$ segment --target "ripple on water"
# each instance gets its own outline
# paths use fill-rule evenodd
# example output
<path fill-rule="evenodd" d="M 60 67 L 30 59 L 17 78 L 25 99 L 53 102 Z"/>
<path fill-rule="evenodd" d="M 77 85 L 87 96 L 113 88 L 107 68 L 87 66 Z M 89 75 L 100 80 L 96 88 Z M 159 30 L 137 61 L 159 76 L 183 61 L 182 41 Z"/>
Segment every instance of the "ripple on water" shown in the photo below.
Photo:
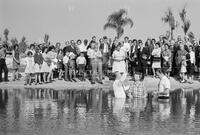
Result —
<path fill-rule="evenodd" d="M 83 91 L 69 90 L 55 91 L 51 89 L 28 89 L 24 90 L 0 90 L 0 134 L 15 134 L 17 135 L 26 134 L 60 135 L 67 134 L 71 135 L 80 134 L 98 135 L 105 134 L 161 134 L 165 135 L 172 134 L 198 134 L 200 131 L 200 95 L 199 91 L 182 91 L 180 90 L 170 93 L 170 100 L 166 102 L 154 100 L 149 97 L 148 99 L 134 99 L 130 100 L 120 99 L 116 99 L 113 97 L 113 93 L 96 90 Z"/>

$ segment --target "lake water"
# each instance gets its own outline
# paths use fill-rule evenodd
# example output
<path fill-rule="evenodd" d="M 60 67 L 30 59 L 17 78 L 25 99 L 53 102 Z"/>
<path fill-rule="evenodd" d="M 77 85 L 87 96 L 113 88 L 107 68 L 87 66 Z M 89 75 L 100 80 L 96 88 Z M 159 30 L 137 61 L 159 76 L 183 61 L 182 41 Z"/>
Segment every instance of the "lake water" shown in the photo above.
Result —
<path fill-rule="evenodd" d="M 132 135 L 134 134 L 138 135 L 142 134 L 151 135 L 168 135 L 172 134 L 182 135 L 187 134 L 196 135 L 200 135 L 200 92 L 197 90 L 186 90 L 183 92 L 180 90 L 170 93 L 171 97 L 168 101 L 157 101 L 150 96 L 146 99 L 131 99 L 133 100 L 114 99 L 112 91 L 106 92 L 99 90 L 82 91 L 72 90 L 63 90 L 57 91 L 50 89 L 26 89 L 22 90 L 18 89 L 8 90 L 0 90 L 0 135 L 76 135 L 124 135 L 128 134 Z"/>

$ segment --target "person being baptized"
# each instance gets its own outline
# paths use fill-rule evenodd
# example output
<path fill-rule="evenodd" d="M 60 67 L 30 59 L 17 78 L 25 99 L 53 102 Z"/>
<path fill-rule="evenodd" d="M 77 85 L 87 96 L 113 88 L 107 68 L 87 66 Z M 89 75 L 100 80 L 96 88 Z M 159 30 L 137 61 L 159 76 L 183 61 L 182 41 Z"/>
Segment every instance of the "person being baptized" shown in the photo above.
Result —
<path fill-rule="evenodd" d="M 139 73 L 135 73 L 134 77 L 134 81 L 131 85 L 130 83 L 130 88 L 127 92 L 127 97 L 131 98 L 135 97 L 133 98 L 146 98 L 147 96 L 147 92 L 143 82 L 141 78 L 141 75 Z"/>

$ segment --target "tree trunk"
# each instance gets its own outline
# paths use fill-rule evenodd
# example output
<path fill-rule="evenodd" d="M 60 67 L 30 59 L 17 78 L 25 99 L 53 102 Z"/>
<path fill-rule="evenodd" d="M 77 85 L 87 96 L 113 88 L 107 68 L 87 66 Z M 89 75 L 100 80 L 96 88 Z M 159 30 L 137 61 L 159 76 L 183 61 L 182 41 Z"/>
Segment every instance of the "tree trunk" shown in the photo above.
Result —
<path fill-rule="evenodd" d="M 173 37 L 173 31 L 172 27 L 170 31 L 171 33 L 171 40 L 175 39 Z"/>

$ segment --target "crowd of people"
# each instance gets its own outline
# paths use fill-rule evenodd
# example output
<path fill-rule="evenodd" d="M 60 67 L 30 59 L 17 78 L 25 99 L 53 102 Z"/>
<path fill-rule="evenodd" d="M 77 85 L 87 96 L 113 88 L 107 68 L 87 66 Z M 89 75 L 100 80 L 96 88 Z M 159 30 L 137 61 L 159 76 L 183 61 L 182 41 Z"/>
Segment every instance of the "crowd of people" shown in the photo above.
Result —
<path fill-rule="evenodd" d="M 25 42 L 21 43 L 16 42 L 10 45 L 2 40 L 0 42 L 0 82 L 4 81 L 8 81 L 8 69 L 6 63 L 6 57 L 8 54 L 8 49 L 11 45 L 12 50 L 13 64 L 12 70 L 13 74 L 12 81 L 19 80 L 19 70 L 21 66 L 21 61 L 22 53 L 25 58 L 26 67 L 24 71 L 26 75 L 25 80 L 25 85 L 30 85 L 34 81 L 34 85 L 48 83 L 54 81 L 56 77 L 60 80 L 64 79 L 65 81 L 76 82 L 78 77 L 81 81 L 85 81 L 86 78 L 90 80 L 92 84 L 98 83 L 103 84 L 103 80 L 106 76 L 111 77 L 115 73 L 127 73 L 132 77 L 136 72 L 141 73 L 141 77 L 142 81 L 146 76 L 158 77 L 156 73 L 157 69 L 162 69 L 167 77 L 176 77 L 182 83 L 193 83 L 193 76 L 196 75 L 200 78 L 200 41 L 192 40 L 188 37 L 181 38 L 179 35 L 176 40 L 172 39 L 169 39 L 165 36 L 160 36 L 158 40 L 149 38 L 144 42 L 139 39 L 131 39 L 128 37 L 124 37 L 124 39 L 120 40 L 116 38 L 113 40 L 105 36 L 99 39 L 97 39 L 94 35 L 91 40 L 86 39 L 84 40 L 71 40 L 66 42 L 64 46 L 61 49 L 61 43 L 57 42 L 54 46 L 49 42 L 37 44 L 30 44 L 24 51 L 20 51 Z M 4 79 L 1 77 L 4 71 Z"/>

